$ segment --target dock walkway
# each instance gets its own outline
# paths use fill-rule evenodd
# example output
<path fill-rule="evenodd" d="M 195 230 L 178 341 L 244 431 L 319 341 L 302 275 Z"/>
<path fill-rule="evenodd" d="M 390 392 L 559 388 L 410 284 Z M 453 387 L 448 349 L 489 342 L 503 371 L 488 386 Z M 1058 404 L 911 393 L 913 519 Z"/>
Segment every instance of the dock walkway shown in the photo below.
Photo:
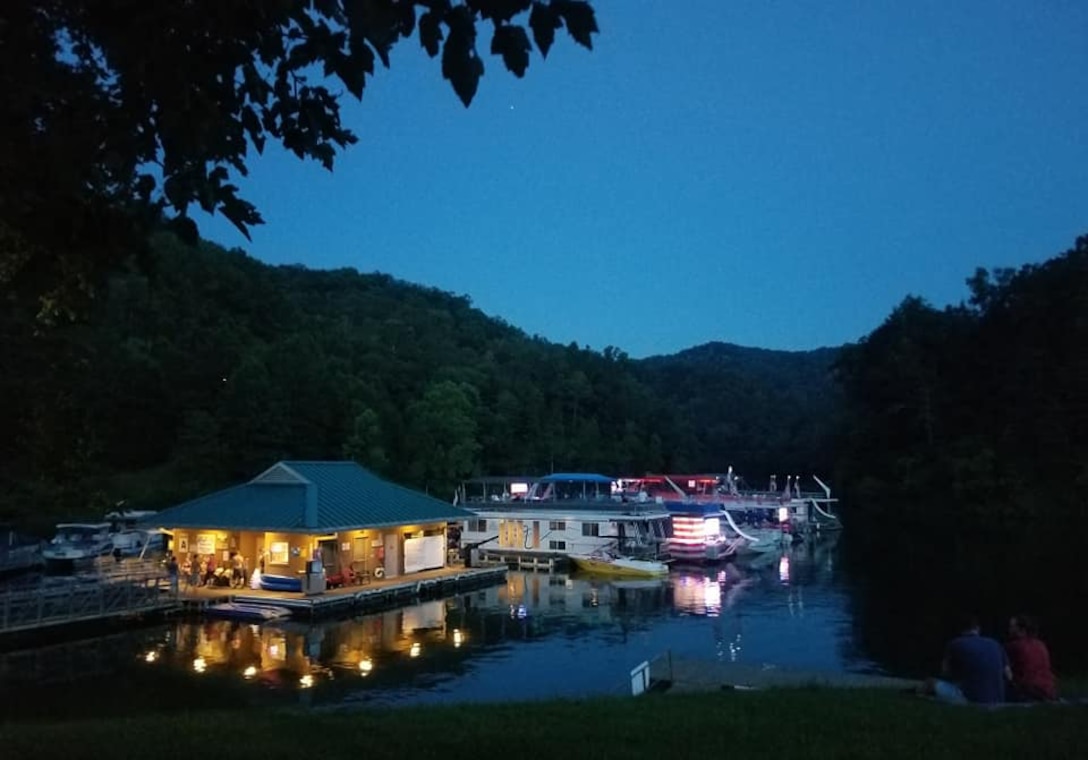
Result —
<path fill-rule="evenodd" d="M 0 636 L 67 625 L 164 612 L 178 608 L 180 602 L 171 592 L 164 568 L 159 563 L 139 560 L 126 560 L 115 564 L 103 564 L 98 574 L 90 577 L 76 577 L 27 589 L 18 589 L 0 593 Z"/>

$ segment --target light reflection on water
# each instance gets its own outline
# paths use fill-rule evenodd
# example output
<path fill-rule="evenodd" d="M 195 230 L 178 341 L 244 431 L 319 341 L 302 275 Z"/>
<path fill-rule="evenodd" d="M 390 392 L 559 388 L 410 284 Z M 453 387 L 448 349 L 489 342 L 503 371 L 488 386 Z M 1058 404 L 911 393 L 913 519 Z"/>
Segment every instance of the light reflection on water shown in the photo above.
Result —
<path fill-rule="evenodd" d="M 825 548 L 801 546 L 786 556 L 761 557 L 751 563 L 674 571 L 666 581 L 623 581 L 565 575 L 510 572 L 502 585 L 382 613 L 316 624 L 290 620 L 261 626 L 230 621 L 178 622 L 113 638 L 108 647 L 112 683 L 123 690 L 126 680 L 147 680 L 149 670 L 193 690 L 196 701 L 205 690 L 239 689 L 240 704 L 298 703 L 333 706 L 525 699 L 623 692 L 631 667 L 668 650 L 680 656 L 827 670 L 877 670 L 871 662 L 851 654 L 849 602 L 830 571 Z M 49 699 L 50 689 L 78 689 L 95 668 L 48 674 L 53 657 L 25 657 L 18 663 L 8 655 L 0 695 L 30 678 L 41 682 L 29 698 Z"/>

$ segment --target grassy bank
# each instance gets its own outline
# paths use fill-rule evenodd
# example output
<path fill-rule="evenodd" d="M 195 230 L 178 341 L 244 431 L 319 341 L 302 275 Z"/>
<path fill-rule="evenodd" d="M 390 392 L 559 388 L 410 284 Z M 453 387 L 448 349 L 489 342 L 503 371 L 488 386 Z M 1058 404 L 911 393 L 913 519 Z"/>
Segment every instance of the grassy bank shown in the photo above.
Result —
<path fill-rule="evenodd" d="M 705 757 L 710 758 L 907 758 L 1022 757 L 1035 759 L 1080 757 L 1088 737 L 1088 708 L 1080 706 L 986 709 L 944 706 L 890 690 L 798 689 L 758 692 L 647 696 L 640 698 L 331 712 L 274 711 L 161 713 L 131 718 L 68 722 L 34 721 L 0 724 L 0 744 L 6 758 L 40 758 L 255 757 L 380 758 L 623 758 Z"/>

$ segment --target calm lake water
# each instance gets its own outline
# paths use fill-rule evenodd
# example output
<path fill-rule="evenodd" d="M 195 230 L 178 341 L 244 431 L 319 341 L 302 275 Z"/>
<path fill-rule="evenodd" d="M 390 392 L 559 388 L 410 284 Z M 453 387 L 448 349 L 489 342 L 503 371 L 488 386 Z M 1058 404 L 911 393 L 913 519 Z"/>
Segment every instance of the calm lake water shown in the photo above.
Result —
<path fill-rule="evenodd" d="M 387 612 L 313 624 L 294 621 L 259 626 L 227 621 L 200 622 L 181 621 L 91 640 L 0 655 L 0 695 L 10 716 L 92 715 L 178 707 L 249 706 L 302 704 L 335 707 L 514 700 L 624 693 L 631 667 L 665 652 L 704 659 L 807 669 L 913 675 L 924 674 L 939 658 L 947 626 L 919 572 L 899 563 L 894 582 L 851 556 L 833 541 L 823 540 L 754 563 L 678 572 L 661 582 L 613 582 L 578 575 L 510 572 L 506 584 Z"/>

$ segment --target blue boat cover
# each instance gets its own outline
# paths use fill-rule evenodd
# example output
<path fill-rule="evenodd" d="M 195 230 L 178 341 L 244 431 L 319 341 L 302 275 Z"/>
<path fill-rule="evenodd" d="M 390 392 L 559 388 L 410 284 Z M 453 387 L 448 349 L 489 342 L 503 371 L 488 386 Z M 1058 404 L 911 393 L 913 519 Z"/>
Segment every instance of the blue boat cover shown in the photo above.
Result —
<path fill-rule="evenodd" d="M 589 473 L 554 473 L 549 475 L 539 478 L 539 482 L 543 483 L 566 482 L 577 482 L 590 483 L 611 484 L 615 479 L 604 475 Z"/>

